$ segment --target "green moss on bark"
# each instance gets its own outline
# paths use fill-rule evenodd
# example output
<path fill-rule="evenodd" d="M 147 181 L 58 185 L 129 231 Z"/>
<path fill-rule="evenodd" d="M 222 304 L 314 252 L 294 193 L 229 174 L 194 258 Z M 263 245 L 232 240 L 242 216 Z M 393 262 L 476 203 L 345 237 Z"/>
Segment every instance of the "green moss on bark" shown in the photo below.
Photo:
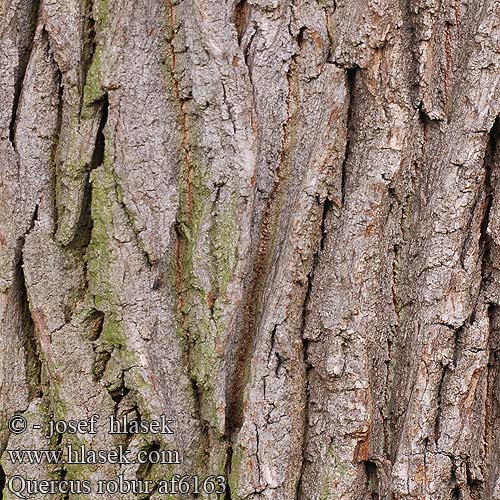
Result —
<path fill-rule="evenodd" d="M 93 56 L 92 62 L 86 76 L 86 78 L 83 95 L 83 103 L 81 113 L 81 120 L 90 119 L 94 117 L 95 111 L 91 109 L 91 105 L 104 97 L 105 91 L 102 86 L 103 76 L 103 69 L 104 41 L 106 34 L 110 27 L 110 17 L 109 0 L 100 0 L 94 4 L 94 12 L 96 35 L 96 47 Z"/>

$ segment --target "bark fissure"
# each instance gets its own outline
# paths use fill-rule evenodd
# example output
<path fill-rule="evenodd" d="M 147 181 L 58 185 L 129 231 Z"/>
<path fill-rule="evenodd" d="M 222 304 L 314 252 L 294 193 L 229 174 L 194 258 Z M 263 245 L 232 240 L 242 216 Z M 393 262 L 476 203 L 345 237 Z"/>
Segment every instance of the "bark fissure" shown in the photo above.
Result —
<path fill-rule="evenodd" d="M 500 453 L 498 447 L 500 443 L 500 431 L 497 423 L 500 415 L 500 398 L 498 397 L 500 385 L 500 338 L 498 326 L 498 298 L 492 293 L 487 295 L 490 300 L 487 306 L 487 315 L 489 332 L 487 345 L 489 351 L 488 362 L 486 366 L 485 400 L 484 417 L 484 450 L 487 464 L 482 468 L 488 475 L 491 481 L 483 484 L 483 495 L 489 495 L 493 498 L 496 491 L 495 478 L 499 476 Z M 498 175 L 496 171 L 498 164 L 498 153 L 500 134 L 500 117 L 497 116 L 490 132 L 484 163 L 485 172 L 484 187 L 486 198 L 486 205 L 483 219 L 481 223 L 480 246 L 482 253 L 481 268 L 482 286 L 488 293 L 488 288 L 499 279 L 496 276 L 499 267 L 496 261 L 498 250 L 497 239 L 492 237 L 488 231 L 494 202 L 498 204 L 496 192 L 498 184 Z M 469 484 L 469 474 L 467 474 L 467 481 Z"/>
<path fill-rule="evenodd" d="M 59 481 L 62 482 L 66 481 L 67 477 L 67 472 L 68 474 L 67 468 L 63 465 L 61 465 L 60 468 L 59 477 Z M 69 500 L 69 493 L 67 493 L 62 496 L 61 500 Z M 59 448 L 60 450 L 62 449 L 60 448 Z"/>
<path fill-rule="evenodd" d="M 32 4 L 29 40 L 26 52 L 20 56 L 18 64 L 15 86 L 15 90 L 12 107 L 11 116 L 11 120 L 9 126 L 9 140 L 15 150 L 16 147 L 16 124 L 17 114 L 23 88 L 24 81 L 28 64 L 33 48 L 35 35 L 39 18 L 40 4 L 40 0 L 33 0 Z"/>
<path fill-rule="evenodd" d="M 306 452 L 308 429 L 310 424 L 309 420 L 310 398 L 310 373 L 313 368 L 308 359 L 308 352 L 309 346 L 312 340 L 304 337 L 307 321 L 307 313 L 310 301 L 314 278 L 320 259 L 321 254 L 326 247 L 328 235 L 327 221 L 332 212 L 334 202 L 327 197 L 323 204 L 320 227 L 320 237 L 317 249 L 313 257 L 312 266 L 308 276 L 308 282 L 303 304 L 301 333 L 303 346 L 303 358 L 306 369 L 305 380 L 306 380 L 305 397 L 305 412 L 303 436 L 301 468 L 296 487 L 295 499 L 300 500 L 302 493 L 302 484 L 307 462 Z M 340 204 L 339 209 L 343 210 L 345 207 L 347 176 L 347 164 L 350 158 L 351 150 L 351 136 L 353 132 L 353 115 L 355 103 L 355 96 L 356 78 L 360 69 L 356 66 L 345 70 L 345 74 L 348 96 L 347 100 L 346 125 L 346 143 L 340 171 Z"/>
<path fill-rule="evenodd" d="M 328 198 L 323 202 L 323 208 L 321 220 L 320 232 L 319 252 L 323 251 L 326 245 L 327 231 L 326 223 L 328 215 L 334 203 Z M 313 259 L 313 266 L 312 270 L 310 274 L 312 277 L 314 274 L 314 270 L 318 261 L 317 257 L 319 255 L 317 251 Z M 306 294 L 306 298 L 308 298 L 310 291 L 311 283 L 309 280 L 308 286 L 308 290 Z"/>
<path fill-rule="evenodd" d="M 346 74 L 348 94 L 347 125 L 346 124 L 347 134 L 346 146 L 341 169 L 341 204 L 343 208 L 345 204 L 347 179 L 347 166 L 351 153 L 351 137 L 353 133 L 352 126 L 353 128 L 353 113 L 355 97 L 356 81 L 357 75 L 360 70 L 357 66 L 346 69 Z"/>
<path fill-rule="evenodd" d="M 239 0 L 236 4 L 234 8 L 233 17 L 233 22 L 235 26 L 237 34 L 238 39 L 238 43 L 241 44 L 244 35 L 248 25 L 250 16 L 250 6 L 248 0 Z"/>
<path fill-rule="evenodd" d="M 366 488 L 370 495 L 370 500 L 378 500 L 380 499 L 378 491 L 379 491 L 378 478 L 378 468 L 375 462 L 374 462 L 368 460 L 364 462 L 365 474 L 367 479 L 366 484 Z"/>
<path fill-rule="evenodd" d="M 144 480 L 148 479 L 151 475 L 154 465 L 151 461 L 140 465 L 136 472 L 136 478 L 140 480 Z M 148 453 L 148 457 L 151 452 L 158 452 L 161 448 L 158 442 L 154 441 L 154 442 L 142 449 Z M 153 492 L 148 495 L 150 497 Z"/>
<path fill-rule="evenodd" d="M 490 353 L 487 367 L 486 384 L 486 395 L 484 419 L 484 427 L 485 431 L 484 440 L 484 447 L 488 465 L 483 468 L 488 470 L 491 479 L 499 475 L 499 460 L 500 454 L 496 448 L 500 439 L 500 432 L 497 424 L 499 416 L 500 399 L 498 395 L 500 391 L 500 337 L 498 333 L 498 329 L 494 320 L 496 307 L 490 307 L 489 315 L 490 335 L 489 341 Z M 493 494 L 494 482 L 490 481 L 488 485 L 488 493 Z"/>
<path fill-rule="evenodd" d="M 105 93 L 103 97 L 99 103 L 94 103 L 94 105 L 99 105 L 101 116 L 98 129 L 95 140 L 94 148 L 90 164 L 87 169 L 91 171 L 103 164 L 105 156 L 106 142 L 104 131 L 107 123 L 109 111 L 109 100 L 108 93 Z"/>
<path fill-rule="evenodd" d="M 183 159 L 185 172 L 186 190 L 186 219 L 189 226 L 193 221 L 193 208 L 192 177 L 193 173 L 192 171 L 191 156 L 189 142 L 189 128 L 188 115 L 185 108 L 185 98 L 181 93 L 181 84 L 176 73 L 177 71 L 177 57 L 174 42 L 176 32 L 175 25 L 174 5 L 172 0 L 167 0 L 166 4 L 167 6 L 170 33 L 167 37 L 167 44 L 170 55 L 171 63 L 170 71 L 174 90 L 174 94 L 179 107 L 181 128 L 181 147 L 183 154 Z"/>
<path fill-rule="evenodd" d="M 92 197 L 92 186 L 90 180 L 91 172 L 102 165 L 103 165 L 105 157 L 106 143 L 104 129 L 107 123 L 109 106 L 108 96 L 106 93 L 100 102 L 93 104 L 101 107 L 101 116 L 90 163 L 86 167 L 83 182 L 83 195 L 81 204 L 80 215 L 72 238 L 67 244 L 67 246 L 80 248 L 84 255 L 90 243 L 93 225 L 91 213 Z"/>
<path fill-rule="evenodd" d="M 43 389 L 42 384 L 42 360 L 40 356 L 40 352 L 35 323 L 32 315 L 28 297 L 27 285 L 24 270 L 24 249 L 26 237 L 33 231 L 38 217 L 38 204 L 34 210 L 30 226 L 24 236 L 19 240 L 18 245 L 16 259 L 16 270 L 17 292 L 21 309 L 22 325 L 24 337 L 24 349 L 26 358 L 27 378 L 30 400 L 42 396 Z"/>
<path fill-rule="evenodd" d="M 481 276 L 484 283 L 488 278 L 487 274 L 489 266 L 490 252 L 490 248 L 489 244 L 490 238 L 487 231 L 490 218 L 490 214 L 493 201 L 493 191 L 492 178 L 495 167 L 495 163 L 498 158 L 498 152 L 500 136 L 500 116 L 497 116 L 490 131 L 484 162 L 485 175 L 484 176 L 484 187 L 483 191 L 485 196 L 485 206 L 480 227 L 480 235 L 479 244 L 482 252 L 481 267 Z"/>
<path fill-rule="evenodd" d="M 289 151 L 288 144 L 293 118 L 290 108 L 292 99 L 295 98 L 295 77 L 293 73 L 295 69 L 295 63 L 292 59 L 287 75 L 288 83 L 288 92 L 286 104 L 287 110 L 287 118 L 283 124 L 282 142 L 280 158 L 275 173 L 273 187 L 267 200 L 260 227 L 258 251 L 253 268 L 253 277 L 245 300 L 244 311 L 244 321 L 235 356 L 235 362 L 228 379 L 228 387 L 226 397 L 226 434 L 230 436 L 236 433 L 241 428 L 243 417 L 243 407 L 242 403 L 255 336 L 259 325 L 258 315 L 265 285 L 265 273 L 269 266 L 269 259 L 274 248 L 281 198 L 287 179 L 289 164 Z"/>
<path fill-rule="evenodd" d="M 64 88 L 62 82 L 62 76 L 59 72 L 58 77 L 59 88 L 58 103 L 58 110 L 56 132 L 56 138 L 53 143 L 51 153 L 51 158 L 50 163 L 52 167 L 51 182 L 53 213 L 56 215 L 54 225 L 54 235 L 57 231 L 58 219 L 57 215 L 58 213 L 58 202 L 56 193 L 58 188 L 57 184 L 58 180 L 57 168 L 58 156 L 58 145 L 60 141 L 63 122 L 64 101 L 63 98 Z"/>
<path fill-rule="evenodd" d="M 94 381 L 97 382 L 101 380 L 106 369 L 107 364 L 112 356 L 113 349 L 99 342 L 103 332 L 105 319 L 105 315 L 103 312 L 95 310 L 95 319 L 93 328 L 91 330 L 91 334 L 89 339 L 92 343 L 92 347 L 94 355 L 94 359 L 92 367 L 92 372 Z M 87 285 L 87 289 L 88 289 L 88 282 Z"/>
<path fill-rule="evenodd" d="M 3 468 L 0 464 L 0 497 L 3 498 L 4 498 L 4 492 L 6 484 L 6 476 Z"/>
<path fill-rule="evenodd" d="M 225 461 L 225 467 L 224 471 L 227 478 L 231 477 L 232 468 L 231 467 L 233 455 L 233 449 L 230 443 L 229 443 L 227 447 Z M 226 500 L 232 500 L 230 483 L 228 481 L 226 488 L 225 496 L 226 494 Z"/>
<path fill-rule="evenodd" d="M 434 442 L 437 442 L 441 434 L 441 429 L 442 407 L 443 391 L 446 379 L 447 374 L 449 369 L 449 364 L 442 367 L 441 377 L 438 386 L 437 390 L 436 403 L 436 413 L 434 425 Z"/>
<path fill-rule="evenodd" d="M 301 468 L 296 487 L 295 500 L 300 500 L 302 482 L 302 478 L 305 470 L 306 460 L 307 431 L 309 424 L 310 388 L 310 371 L 312 367 L 308 360 L 308 350 L 311 340 L 307 339 L 304 335 L 307 323 L 308 310 L 310 303 L 314 277 L 320 258 L 321 253 L 323 252 L 326 244 L 325 240 L 327 236 L 326 224 L 326 220 L 333 204 L 332 200 L 324 199 L 320 228 L 320 238 L 317 250 L 314 254 L 310 271 L 307 277 L 308 281 L 303 303 L 301 327 L 301 334 L 303 349 L 303 362 L 306 369 L 305 377 L 306 385 L 305 389 L 304 416 L 304 426 L 302 434 L 303 438 Z"/>

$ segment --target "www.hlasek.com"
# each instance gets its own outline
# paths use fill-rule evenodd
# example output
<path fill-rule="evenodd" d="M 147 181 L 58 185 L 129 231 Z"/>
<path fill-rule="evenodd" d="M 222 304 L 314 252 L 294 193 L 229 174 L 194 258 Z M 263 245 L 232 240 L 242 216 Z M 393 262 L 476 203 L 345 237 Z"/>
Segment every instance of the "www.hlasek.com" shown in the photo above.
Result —
<path fill-rule="evenodd" d="M 154 494 L 177 495 L 195 494 L 222 495 L 226 490 L 226 478 L 222 475 L 194 475 L 172 474 L 162 480 L 131 479 L 122 472 L 111 479 L 100 478 L 86 479 L 49 479 L 31 478 L 16 472 L 9 474 L 9 462 L 14 472 L 21 467 L 25 474 L 30 466 L 51 465 L 63 464 L 67 471 L 74 465 L 96 465 L 107 464 L 125 466 L 130 464 L 167 465 L 173 466 L 182 464 L 181 456 L 177 450 L 167 449 L 160 449 L 158 445 L 144 449 L 132 450 L 121 444 L 111 449 L 95 449 L 85 444 L 76 445 L 69 443 L 56 449 L 7 449 L 4 456 L 6 460 L 6 488 L 13 495 L 24 500 L 37 495 L 83 495 L 93 493 L 105 495 L 128 494 Z M 55 437 L 60 439 L 64 434 L 83 435 L 94 435 L 103 430 L 111 435 L 124 435 L 131 436 L 135 434 L 154 435 L 173 435 L 173 421 L 161 416 L 158 420 L 146 421 L 128 421 L 127 416 L 117 419 L 112 416 L 107 420 L 107 425 L 99 426 L 99 415 L 93 415 L 90 419 L 76 421 L 50 420 L 44 428 L 43 438 L 50 440 Z M 9 430 L 14 434 L 22 434 L 31 429 L 42 433 L 42 425 L 35 423 L 30 425 L 24 415 L 15 415 L 9 419 Z"/>

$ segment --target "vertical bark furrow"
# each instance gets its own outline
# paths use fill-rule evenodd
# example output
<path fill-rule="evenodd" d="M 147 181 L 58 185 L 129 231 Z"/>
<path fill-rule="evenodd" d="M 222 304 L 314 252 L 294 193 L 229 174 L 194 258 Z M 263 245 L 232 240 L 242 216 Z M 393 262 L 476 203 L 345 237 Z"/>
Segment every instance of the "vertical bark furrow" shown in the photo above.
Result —
<path fill-rule="evenodd" d="M 460 449 L 465 456 L 481 457 L 481 452 L 465 437 L 481 430 L 475 427 L 476 395 L 481 395 L 486 361 L 484 344 L 488 335 L 481 289 L 481 272 L 483 249 L 481 230 L 488 204 L 487 172 L 479 168 L 485 155 L 485 131 L 496 115 L 496 108 L 492 107 L 477 111 L 473 108 L 466 111 L 481 132 L 478 137 L 463 130 L 463 118 L 452 113 L 447 128 L 439 132 L 434 127 L 428 140 L 442 144 L 437 135 L 443 132 L 447 138 L 459 133 L 469 145 L 466 154 L 458 144 L 447 153 L 441 149 L 442 160 L 438 164 L 450 164 L 449 168 L 433 172 L 429 180 L 430 184 L 423 192 L 428 193 L 426 201 L 429 212 L 422 206 L 419 216 L 420 228 L 424 228 L 423 220 L 434 220 L 424 237 L 436 240 L 420 256 L 429 259 L 421 271 L 426 278 L 417 288 L 420 297 L 433 297 L 434 302 L 420 306 L 419 331 L 425 332 L 420 349 L 421 364 L 411 384 L 417 389 L 424 386 L 434 388 L 426 394 L 409 392 L 410 407 L 407 413 L 401 441 L 413 441 L 414 454 L 421 447 L 426 458 L 427 474 L 423 478 L 419 471 L 419 459 L 402 459 L 407 463 L 415 462 L 414 482 L 402 481 L 398 493 L 412 498 L 416 495 L 429 495 L 435 498 L 449 498 L 444 488 L 451 482 L 452 470 L 461 489 L 468 488 L 466 468 L 477 491 L 481 475 L 477 464 L 467 469 L 469 461 L 457 455 L 456 449 Z M 453 178 L 458 185 L 471 186 L 472 190 L 463 201 L 455 201 L 437 211 L 431 208 L 437 199 L 451 195 L 448 185 Z M 492 93 L 498 93 L 496 81 L 492 78 Z M 456 257 L 451 258 L 451 248 L 455 254 L 465 257 L 455 261 Z M 426 158 L 436 158 L 436 154 L 427 150 Z M 444 255 L 439 259 L 435 259 L 438 247 Z M 401 456 L 411 454 L 407 448 L 400 451 Z M 439 269 L 447 267 L 449 279 Z M 401 465 L 397 464 L 393 472 L 399 473 Z M 415 345 L 409 345 L 409 352 L 415 352 Z M 429 324 L 433 315 L 438 315 L 434 323 Z M 416 439 L 416 429 L 420 429 L 420 438 Z M 455 208 L 447 215 L 449 205 Z M 403 474 L 407 478 L 408 464 Z M 456 402 L 461 401 L 459 411 Z M 462 215 L 457 218 L 457 209 Z M 459 164 L 462 170 L 455 170 Z M 447 185 L 441 184 L 445 178 Z"/>
<path fill-rule="evenodd" d="M 243 422 L 245 387 L 248 381 L 250 363 L 252 359 L 256 332 L 260 322 L 265 279 L 269 270 L 271 256 L 276 242 L 278 217 L 279 217 L 283 193 L 286 188 L 290 166 L 289 151 L 291 139 L 289 133 L 293 134 L 293 117 L 291 108 L 296 97 L 294 89 L 296 83 L 294 74 L 296 70 L 292 55 L 286 62 L 286 72 L 281 77 L 284 85 L 283 110 L 283 117 L 279 125 L 281 129 L 278 136 L 281 142 L 274 153 L 276 157 L 276 162 L 273 178 L 264 183 L 264 188 L 268 193 L 266 198 L 262 199 L 261 213 L 254 224 L 258 229 L 255 235 L 254 251 L 255 255 L 250 270 L 251 277 L 245 299 L 242 317 L 243 326 L 238 334 L 238 341 L 234 355 L 233 365 L 227 375 L 228 385 L 226 391 L 227 406 L 226 413 L 226 431 L 229 436 L 239 431 Z"/>
<path fill-rule="evenodd" d="M 290 134 L 291 123 L 293 119 L 290 110 L 290 101 L 294 99 L 292 86 L 295 85 L 291 73 L 295 70 L 292 62 L 286 77 L 288 82 L 288 88 L 286 101 L 287 117 L 283 124 L 281 153 L 275 172 L 275 179 L 270 193 L 267 199 L 261 222 L 258 239 L 258 249 L 255 262 L 253 266 L 253 276 L 245 301 L 243 319 L 243 327 L 235 356 L 235 360 L 232 370 L 228 377 L 229 385 L 227 393 L 226 432 L 229 436 L 238 432 L 241 427 L 243 418 L 243 403 L 245 388 L 248 378 L 249 364 L 253 356 L 253 350 L 256 333 L 260 318 L 259 312 L 262 306 L 263 282 L 266 278 L 269 267 L 270 256 L 276 243 L 277 229 L 277 218 L 280 213 L 280 203 L 289 173 L 289 161 L 288 157 L 289 145 L 286 141 Z"/>
<path fill-rule="evenodd" d="M 11 120 L 9 126 L 9 140 L 15 149 L 16 121 L 20 97 L 23 87 L 23 83 L 34 42 L 35 33 L 38 23 L 38 19 L 40 7 L 40 1 L 36 0 L 31 3 L 31 8 L 29 12 L 18 12 L 18 16 L 26 18 L 20 19 L 20 23 L 26 31 L 23 30 L 20 41 L 20 47 L 15 86 L 15 90 L 12 103 Z"/>
<path fill-rule="evenodd" d="M 40 358 L 38 341 L 36 336 L 35 325 L 30 309 L 27 292 L 23 268 L 23 256 L 24 238 L 19 249 L 18 262 L 16 268 L 18 293 L 20 298 L 21 308 L 22 324 L 21 328 L 25 336 L 24 346 L 24 350 L 26 358 L 28 393 L 29 401 L 43 396 L 43 390 L 41 374 L 42 362 Z M 36 214 L 33 220 L 36 221 Z"/>
<path fill-rule="evenodd" d="M 500 348 L 500 339 L 497 318 L 498 313 L 496 305 L 489 308 L 490 327 L 489 348 L 490 353 L 489 356 L 486 389 L 486 400 L 484 416 L 484 439 L 485 451 L 484 464 L 483 468 L 486 473 L 483 490 L 481 492 L 483 495 L 491 498 L 497 498 L 500 493 L 500 478 L 499 462 L 500 454 L 498 449 L 500 445 L 500 429 L 498 425 L 500 401 L 498 396 L 500 385 L 500 358 L 499 354 Z"/>
<path fill-rule="evenodd" d="M 355 100 L 352 107 L 349 149 L 344 180 L 344 204 L 320 261 L 318 286 L 313 294 L 312 310 L 321 311 L 311 317 L 306 334 L 317 339 L 309 349 L 311 395 L 309 404 L 310 426 L 308 430 L 307 464 L 303 478 L 303 489 L 314 498 L 333 497 L 352 498 L 386 494 L 385 488 L 389 487 L 390 463 L 384 452 L 384 393 L 388 367 L 383 361 L 388 357 L 387 348 L 395 318 L 393 307 L 393 268 L 386 256 L 391 255 L 400 214 L 391 207 L 391 192 L 404 176 L 409 163 L 405 154 L 411 146 L 407 133 L 411 130 L 413 110 L 410 105 L 410 87 L 383 75 L 406 74 L 407 66 L 400 64 L 399 55 L 405 46 L 396 27 L 400 21 L 400 12 L 379 7 L 383 14 L 376 28 L 387 28 L 383 35 L 376 31 L 361 44 L 356 45 L 356 39 L 363 36 L 362 32 L 342 31 L 345 41 L 336 51 L 337 62 L 349 68 L 358 67 L 354 88 Z M 336 407 L 348 408 L 348 414 L 334 411 Z M 391 120 L 392 113 L 397 113 L 398 121 Z M 344 9 L 339 3 L 335 16 Z"/>
<path fill-rule="evenodd" d="M 347 163 L 349 159 L 350 147 L 350 138 L 353 132 L 352 117 L 352 113 L 354 108 L 354 104 L 356 85 L 356 76 L 360 68 L 355 67 L 347 69 L 347 80 L 348 84 L 349 100 L 347 116 L 347 137 L 346 148 L 342 164 L 341 177 L 341 195 L 340 202 L 342 207 L 344 206 L 346 194 L 347 172 Z"/>
<path fill-rule="evenodd" d="M 346 146 L 346 129 L 348 96 L 345 72 L 334 65 L 326 64 L 328 42 L 321 9 L 312 9 L 302 18 L 298 16 L 292 21 L 292 31 L 297 39 L 298 51 L 293 57 L 292 99 L 288 105 L 292 114 L 287 131 L 290 141 L 285 143 L 286 164 L 279 174 L 286 173 L 281 180 L 280 192 L 271 191 L 270 196 L 277 195 L 274 211 L 278 214 L 268 249 L 269 268 L 263 277 L 258 319 L 252 358 L 249 365 L 249 377 L 244 394 L 245 402 L 242 426 L 235 443 L 232 462 L 231 491 L 243 497 L 259 495 L 263 498 L 295 498 L 300 479 L 306 393 L 303 332 L 304 310 L 315 253 L 321 245 L 324 206 L 340 205 L 341 165 Z M 332 107 L 318 109 L 312 107 L 324 82 L 333 82 L 327 97 Z M 266 453 L 276 438 L 288 443 L 274 454 Z M 320 133 L 314 136 L 309 134 L 311 123 Z"/>

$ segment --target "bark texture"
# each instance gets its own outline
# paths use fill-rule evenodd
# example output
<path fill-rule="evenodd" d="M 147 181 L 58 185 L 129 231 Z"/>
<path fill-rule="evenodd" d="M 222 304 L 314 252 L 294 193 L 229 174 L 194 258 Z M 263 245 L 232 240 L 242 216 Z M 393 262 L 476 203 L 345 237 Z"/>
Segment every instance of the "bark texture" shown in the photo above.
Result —
<path fill-rule="evenodd" d="M 10 476 L 82 478 L 125 476 L 156 479 L 174 474 L 226 474 L 230 483 L 225 500 L 500 500 L 500 3 L 493 0 L 0 0 L 0 450 L 86 444 L 99 449 L 124 443 L 134 449 L 153 447 L 180 450 L 182 465 L 14 466 L 2 454 L 1 484 Z M 34 421 L 116 416 L 153 419 L 164 413 L 176 422 L 174 436 L 62 435 L 50 442 L 40 433 L 10 434 L 5 423 L 17 411 Z M 4 499 L 16 498 L 4 488 Z"/>

